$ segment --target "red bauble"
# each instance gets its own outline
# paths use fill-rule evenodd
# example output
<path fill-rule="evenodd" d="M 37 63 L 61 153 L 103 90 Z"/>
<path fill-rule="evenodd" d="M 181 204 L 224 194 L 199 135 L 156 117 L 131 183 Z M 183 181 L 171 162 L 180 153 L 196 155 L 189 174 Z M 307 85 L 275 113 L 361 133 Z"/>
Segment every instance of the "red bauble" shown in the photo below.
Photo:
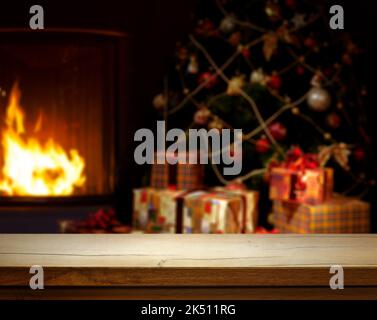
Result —
<path fill-rule="evenodd" d="M 326 122 L 330 127 L 335 129 L 339 127 L 341 123 L 341 120 L 338 114 L 334 112 L 332 113 L 330 113 L 326 118 Z"/>
<path fill-rule="evenodd" d="M 271 75 L 267 83 L 269 87 L 275 90 L 279 90 L 282 84 L 282 80 L 278 75 L 274 74 L 272 75 Z"/>
<path fill-rule="evenodd" d="M 259 153 L 265 153 L 269 151 L 270 149 L 270 143 L 268 139 L 263 137 L 258 140 L 257 139 L 256 146 L 256 151 Z"/>
<path fill-rule="evenodd" d="M 275 140 L 280 141 L 284 140 L 287 134 L 287 130 L 285 126 L 279 122 L 275 122 L 268 126 L 268 128 L 270 132 L 271 135 Z"/>
<path fill-rule="evenodd" d="M 250 51 L 247 47 L 243 47 L 245 48 L 242 48 L 241 53 L 244 58 L 249 59 L 251 55 Z"/>
<path fill-rule="evenodd" d="M 309 37 L 304 40 L 304 45 L 308 48 L 313 50 L 317 47 L 317 43 L 316 39 L 312 37 Z"/>
<path fill-rule="evenodd" d="M 364 149 L 360 147 L 358 148 L 356 148 L 353 152 L 353 156 L 357 161 L 361 161 L 365 159 L 366 154 Z"/>
<path fill-rule="evenodd" d="M 199 76 L 198 81 L 200 83 L 206 82 L 205 87 L 205 88 L 210 89 L 216 85 L 218 80 L 217 79 L 216 75 L 215 75 L 210 72 L 204 72 Z"/>

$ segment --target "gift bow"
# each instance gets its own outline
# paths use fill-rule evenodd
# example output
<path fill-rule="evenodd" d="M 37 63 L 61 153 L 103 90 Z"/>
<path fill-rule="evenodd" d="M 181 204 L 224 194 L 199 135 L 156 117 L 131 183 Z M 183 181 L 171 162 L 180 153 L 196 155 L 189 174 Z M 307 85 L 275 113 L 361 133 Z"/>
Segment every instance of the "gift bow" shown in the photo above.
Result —
<path fill-rule="evenodd" d="M 319 160 L 319 163 L 323 166 L 328 162 L 331 157 L 333 157 L 336 162 L 345 170 L 347 171 L 350 169 L 349 165 L 348 160 L 350 153 L 349 146 L 346 145 L 348 144 L 342 143 L 338 143 L 328 146 L 321 146 L 320 149 L 318 156 Z"/>
<path fill-rule="evenodd" d="M 304 154 L 298 147 L 294 148 L 288 152 L 285 160 L 282 164 L 282 167 L 295 170 L 302 171 L 303 171 L 307 169 L 315 169 L 319 167 L 319 163 L 317 157 L 317 155 L 313 154 Z"/>

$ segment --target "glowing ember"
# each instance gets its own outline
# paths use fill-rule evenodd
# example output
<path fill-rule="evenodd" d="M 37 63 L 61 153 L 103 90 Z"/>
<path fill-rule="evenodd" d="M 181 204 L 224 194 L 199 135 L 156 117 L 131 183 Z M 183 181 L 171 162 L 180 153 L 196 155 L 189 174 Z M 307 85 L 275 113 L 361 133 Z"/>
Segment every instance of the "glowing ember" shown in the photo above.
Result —
<path fill-rule="evenodd" d="M 69 155 L 64 149 L 51 138 L 45 144 L 41 144 L 37 139 L 26 135 L 24 124 L 25 115 L 19 103 L 21 95 L 17 82 L 12 88 L 6 113 L 5 126 L 2 133 L 3 161 L 2 173 L 0 179 L 0 192 L 6 195 L 33 196 L 51 196 L 72 195 L 76 187 L 82 187 L 85 182 L 85 177 L 83 173 L 85 165 L 84 159 L 79 154 L 77 150 L 73 149 L 69 151 Z M 35 127 L 37 131 L 41 126 L 41 117 Z"/>

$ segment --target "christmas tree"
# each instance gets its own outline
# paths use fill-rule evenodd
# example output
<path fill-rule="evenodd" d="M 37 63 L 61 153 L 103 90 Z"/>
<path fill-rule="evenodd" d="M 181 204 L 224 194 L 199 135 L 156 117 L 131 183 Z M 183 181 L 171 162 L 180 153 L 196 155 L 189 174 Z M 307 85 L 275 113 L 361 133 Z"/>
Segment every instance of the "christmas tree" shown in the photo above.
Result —
<path fill-rule="evenodd" d="M 290 153 L 310 153 L 316 155 L 321 166 L 333 167 L 335 174 L 335 191 L 347 195 L 365 196 L 373 182 L 369 173 L 370 165 L 368 150 L 371 141 L 365 128 L 366 118 L 364 113 L 366 89 L 363 85 L 358 61 L 362 60 L 363 51 L 345 32 L 329 30 L 329 18 L 319 12 L 318 8 L 307 1 L 293 0 L 253 0 L 247 1 L 220 0 L 199 2 L 193 22 L 193 31 L 182 41 L 177 43 L 175 62 L 169 71 L 163 92 L 154 97 L 153 105 L 168 122 L 171 127 L 219 129 L 228 128 L 241 128 L 243 132 L 243 149 L 242 156 L 243 170 L 238 177 L 224 177 L 218 165 L 210 164 L 206 173 L 207 185 L 241 182 L 250 188 L 260 190 L 262 194 L 261 208 L 264 212 L 269 210 L 266 193 L 270 168 L 284 159 Z"/>

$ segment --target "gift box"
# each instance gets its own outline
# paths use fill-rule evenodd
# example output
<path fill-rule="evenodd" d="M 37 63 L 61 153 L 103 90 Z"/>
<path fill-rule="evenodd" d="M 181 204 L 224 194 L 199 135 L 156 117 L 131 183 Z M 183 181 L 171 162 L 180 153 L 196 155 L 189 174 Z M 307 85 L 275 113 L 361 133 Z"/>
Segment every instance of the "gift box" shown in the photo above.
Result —
<path fill-rule="evenodd" d="M 165 189 L 144 188 L 140 189 L 134 189 L 133 218 L 133 225 L 135 229 L 150 233 L 172 233 L 179 232 L 181 228 L 180 225 L 182 222 L 182 208 L 183 196 L 187 192 L 171 189 Z"/>
<path fill-rule="evenodd" d="M 242 228 L 243 207 L 242 198 L 238 195 L 214 192 L 206 192 L 201 191 L 188 194 L 184 197 L 183 220 L 183 233 L 242 233 Z"/>
<path fill-rule="evenodd" d="M 320 167 L 317 154 L 304 154 L 299 147 L 292 147 L 287 153 L 284 161 L 279 164 L 275 162 L 273 167 L 269 168 L 270 188 L 269 193 L 270 199 L 299 203 L 318 204 L 332 198 L 333 186 L 333 169 Z"/>
<path fill-rule="evenodd" d="M 258 210 L 259 192 L 257 191 L 245 189 L 230 189 L 226 187 L 217 187 L 213 189 L 216 191 L 238 196 L 241 198 L 243 207 L 242 210 L 243 215 L 242 218 L 242 228 L 241 233 L 254 233 L 257 227 L 258 223 Z"/>
<path fill-rule="evenodd" d="M 133 212 L 133 225 L 134 229 L 150 233 L 246 233 L 250 233 L 254 231 L 256 226 L 258 193 L 250 190 L 239 191 L 227 190 L 223 188 L 215 188 L 218 190 L 208 191 L 191 191 L 168 189 L 143 188 L 133 190 L 134 195 Z"/>
<path fill-rule="evenodd" d="M 363 201 L 354 198 L 342 197 L 338 196 L 321 204 L 314 205 L 306 204 L 297 204 L 274 200 L 273 204 L 274 226 L 282 233 L 368 233 L 370 229 L 370 205 Z"/>
<path fill-rule="evenodd" d="M 307 169 L 298 171 L 299 170 L 277 167 L 279 168 L 273 168 L 271 173 L 269 195 L 271 200 L 278 200 L 292 202 L 314 204 L 319 204 L 331 198 L 333 189 L 333 170 L 330 168 Z"/>

